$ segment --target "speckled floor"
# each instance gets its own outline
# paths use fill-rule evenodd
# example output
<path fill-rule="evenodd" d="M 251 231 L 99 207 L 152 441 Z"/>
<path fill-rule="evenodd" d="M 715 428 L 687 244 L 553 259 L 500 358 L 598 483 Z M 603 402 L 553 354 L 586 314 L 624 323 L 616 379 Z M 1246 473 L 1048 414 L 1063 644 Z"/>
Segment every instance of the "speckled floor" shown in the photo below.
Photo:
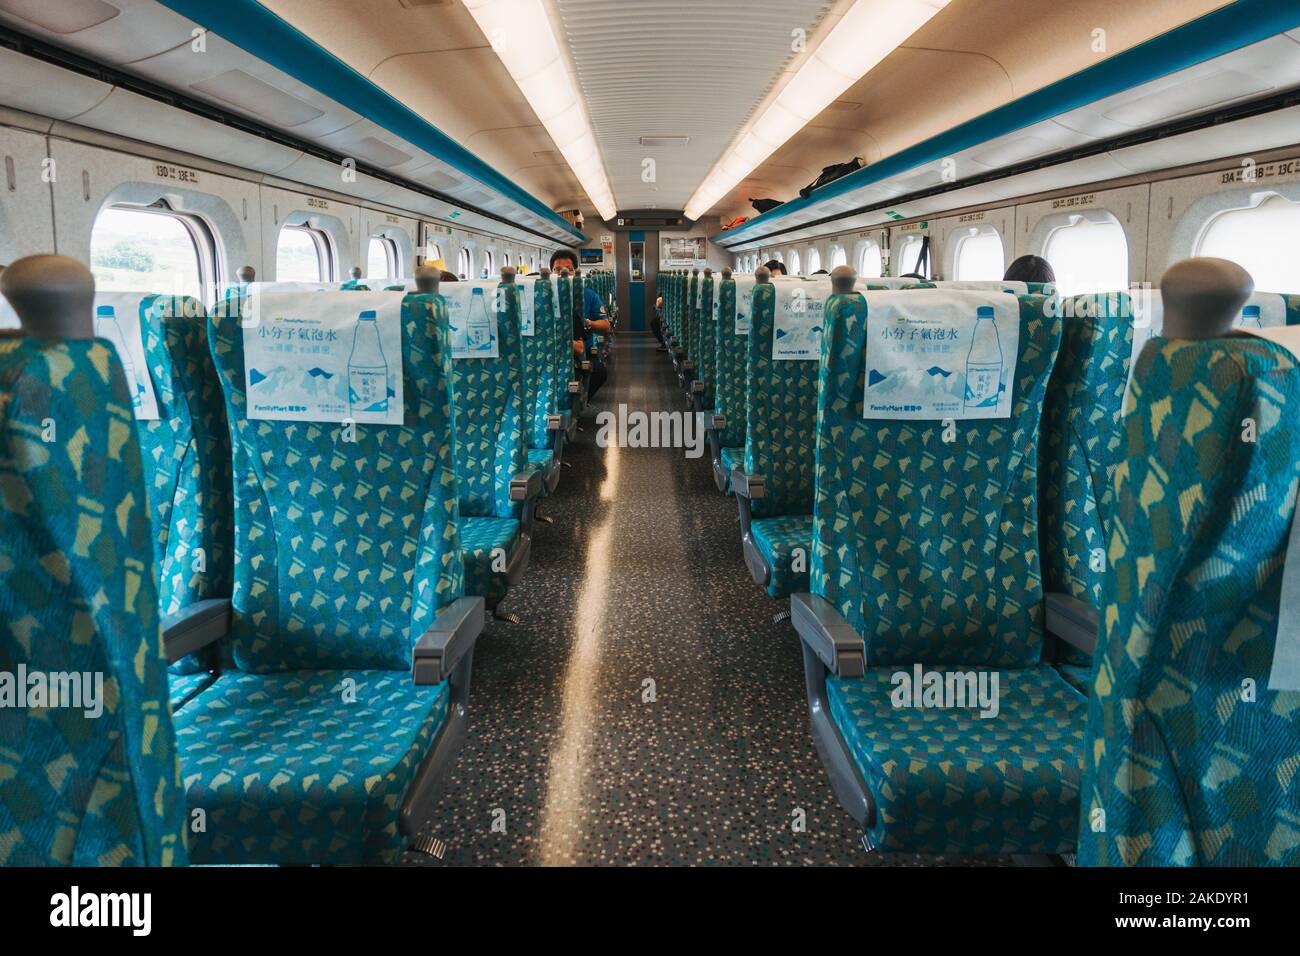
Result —
<path fill-rule="evenodd" d="M 447 843 L 443 863 L 462 865 L 904 864 L 968 862 L 867 854 L 862 848 L 857 825 L 835 801 L 809 735 L 798 641 L 790 623 L 772 624 L 778 607 L 750 578 L 741 557 L 736 507 L 715 489 L 706 456 L 688 461 L 681 450 L 597 448 L 594 416 L 603 409 L 682 409 L 686 407 L 668 359 L 648 336 L 619 336 L 608 382 L 586 415 L 557 492 L 541 509 L 556 522 L 537 526 L 529 571 L 502 608 L 520 614 L 521 624 L 493 622 L 478 641 L 473 667 L 468 738 L 425 832 Z M 429 858 L 407 853 L 408 863 L 430 862 Z"/>

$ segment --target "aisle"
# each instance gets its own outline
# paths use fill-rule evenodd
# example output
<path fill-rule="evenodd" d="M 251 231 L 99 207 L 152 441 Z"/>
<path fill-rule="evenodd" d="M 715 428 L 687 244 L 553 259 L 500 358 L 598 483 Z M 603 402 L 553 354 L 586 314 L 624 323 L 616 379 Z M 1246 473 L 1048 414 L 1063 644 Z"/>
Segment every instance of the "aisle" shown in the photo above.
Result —
<path fill-rule="evenodd" d="M 595 414 L 604 409 L 685 410 L 671 365 L 650 337 L 620 336 L 608 384 L 588 411 L 557 495 L 542 508 L 556 523 L 538 526 L 529 572 L 505 606 L 522 617 L 521 625 L 494 622 L 480 640 L 474 661 L 469 736 L 429 829 L 447 844 L 447 863 L 641 864 L 854 863 L 884 862 L 863 852 L 855 823 L 835 802 L 809 735 L 798 641 L 789 623 L 772 624 L 778 605 L 751 581 L 741 557 L 735 504 L 715 489 L 706 457 L 688 461 L 681 450 L 596 448 Z"/>

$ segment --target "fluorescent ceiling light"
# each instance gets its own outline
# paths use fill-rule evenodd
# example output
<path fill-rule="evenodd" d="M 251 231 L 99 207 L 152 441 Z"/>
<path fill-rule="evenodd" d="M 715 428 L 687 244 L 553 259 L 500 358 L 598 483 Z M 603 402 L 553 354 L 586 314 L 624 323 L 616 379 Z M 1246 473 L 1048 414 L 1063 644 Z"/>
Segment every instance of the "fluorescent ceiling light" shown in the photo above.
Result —
<path fill-rule="evenodd" d="M 740 181 L 948 4 L 949 0 L 857 0 L 805 61 L 783 89 L 739 136 L 702 182 L 684 208 L 686 219 L 697 220 L 733 189 Z"/>
<path fill-rule="evenodd" d="M 466 6 L 570 167 L 603 219 L 614 219 L 616 206 L 585 103 L 563 56 L 543 0 L 463 0 Z"/>

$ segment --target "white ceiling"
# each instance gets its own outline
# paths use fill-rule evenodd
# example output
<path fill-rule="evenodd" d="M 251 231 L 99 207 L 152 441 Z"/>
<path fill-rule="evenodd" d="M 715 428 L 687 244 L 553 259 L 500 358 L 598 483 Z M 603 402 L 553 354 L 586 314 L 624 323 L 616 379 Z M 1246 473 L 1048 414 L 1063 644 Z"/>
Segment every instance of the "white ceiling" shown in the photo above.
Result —
<path fill-rule="evenodd" d="M 554 0 L 563 45 L 567 43 L 619 210 L 654 208 L 680 210 L 794 58 L 796 29 L 811 37 L 834 0 L 665 0 L 649 3 L 620 0 Z M 644 146 L 641 137 L 690 137 L 686 146 Z M 655 181 L 643 182 L 644 160 L 655 160 Z"/>

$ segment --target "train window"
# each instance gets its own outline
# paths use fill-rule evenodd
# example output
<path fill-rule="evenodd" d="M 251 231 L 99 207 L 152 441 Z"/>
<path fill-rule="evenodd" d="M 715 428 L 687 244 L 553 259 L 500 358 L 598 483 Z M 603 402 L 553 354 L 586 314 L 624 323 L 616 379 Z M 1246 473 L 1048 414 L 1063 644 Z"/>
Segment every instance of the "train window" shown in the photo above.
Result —
<path fill-rule="evenodd" d="M 368 278 L 383 279 L 396 278 L 400 273 L 400 257 L 396 242 L 388 238 L 374 236 L 369 239 L 366 274 Z"/>
<path fill-rule="evenodd" d="M 323 282 L 330 281 L 333 273 L 332 256 L 328 239 L 323 232 L 304 226 L 287 225 L 281 228 L 277 242 L 276 259 L 276 281 Z"/>
<path fill-rule="evenodd" d="M 494 264 L 494 253 L 490 250 L 485 250 L 482 259 L 482 278 L 487 278 L 493 275 L 495 271 Z"/>
<path fill-rule="evenodd" d="M 214 246 L 206 229 L 199 221 L 170 212 L 164 205 L 154 208 L 113 206 L 101 211 L 92 226 L 90 263 L 98 288 L 105 291 L 151 292 L 162 294 L 189 295 L 203 300 L 206 281 L 215 274 Z"/>
<path fill-rule="evenodd" d="M 793 276 L 798 276 L 802 274 L 801 269 L 801 261 L 798 251 L 792 250 L 789 256 L 788 263 L 787 274 Z"/>
<path fill-rule="evenodd" d="M 995 229 L 988 227 L 982 229 L 974 227 L 965 231 L 957 239 L 954 258 L 954 280 L 1001 280 L 1005 271 L 1004 250 L 1001 238 Z"/>
<path fill-rule="evenodd" d="M 927 263 L 924 268 L 919 261 L 923 246 L 923 236 L 914 233 L 907 236 L 903 239 L 899 246 L 895 263 L 895 274 L 900 276 L 907 273 L 918 273 L 929 279 L 931 274 Z"/>
<path fill-rule="evenodd" d="M 833 246 L 830 253 L 830 269 L 832 270 L 840 266 L 847 265 L 847 254 L 844 248 L 840 246 Z"/>
<path fill-rule="evenodd" d="M 1076 217 L 1067 225 L 1059 226 L 1050 232 L 1045 243 L 1043 255 L 1051 264 L 1056 277 L 1058 290 L 1062 296 L 1127 289 L 1129 280 L 1129 261 L 1127 240 L 1122 226 L 1112 217 L 1104 219 L 1090 219 Z"/>
<path fill-rule="evenodd" d="M 435 243 L 427 243 L 426 248 L 425 257 L 427 261 L 431 262 L 442 259 L 442 252 L 440 246 Z"/>
<path fill-rule="evenodd" d="M 1224 211 L 1211 219 L 1203 231 L 1197 244 L 1197 255 L 1224 258 L 1238 263 L 1250 273 L 1258 290 L 1279 293 L 1300 293 L 1300 275 L 1295 266 L 1295 249 L 1300 243 L 1300 204 L 1275 195 L 1255 207 Z"/>
<path fill-rule="evenodd" d="M 866 278 L 873 278 L 880 277 L 883 273 L 883 260 L 880 246 L 874 242 L 866 242 L 862 247 L 858 269 L 859 276 Z"/>
<path fill-rule="evenodd" d="M 819 251 L 814 248 L 809 250 L 808 255 L 807 269 L 809 274 L 815 273 L 821 269 L 821 259 Z"/>
<path fill-rule="evenodd" d="M 458 265 L 458 273 L 461 279 L 467 279 L 470 277 L 471 265 L 471 254 L 468 248 L 462 247 L 459 254 Z"/>

